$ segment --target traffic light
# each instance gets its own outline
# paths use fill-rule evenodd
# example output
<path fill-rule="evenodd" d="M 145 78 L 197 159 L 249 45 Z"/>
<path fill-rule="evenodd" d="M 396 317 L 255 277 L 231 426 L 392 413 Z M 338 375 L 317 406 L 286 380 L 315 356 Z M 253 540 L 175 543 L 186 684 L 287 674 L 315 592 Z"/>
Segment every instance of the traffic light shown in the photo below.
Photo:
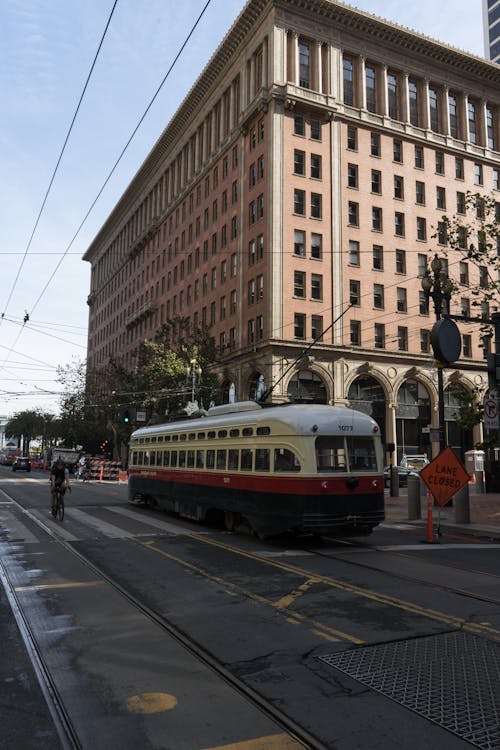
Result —
<path fill-rule="evenodd" d="M 488 383 L 490 390 L 495 389 L 500 387 L 500 354 L 487 353 Z"/>
<path fill-rule="evenodd" d="M 128 409 L 124 409 L 122 413 L 122 420 L 124 424 L 129 424 L 130 422 L 130 413 Z"/>

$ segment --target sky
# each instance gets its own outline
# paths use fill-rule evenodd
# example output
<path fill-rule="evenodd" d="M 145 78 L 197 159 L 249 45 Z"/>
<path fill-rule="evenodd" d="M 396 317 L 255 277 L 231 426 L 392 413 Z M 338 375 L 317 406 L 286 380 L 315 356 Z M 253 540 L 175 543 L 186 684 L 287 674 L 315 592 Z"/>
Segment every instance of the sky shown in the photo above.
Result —
<path fill-rule="evenodd" d="M 245 4 L 242 0 L 206 0 L 185 0 L 180 4 L 162 0 L 0 0 L 0 46 L 2 53 L 0 76 L 0 416 L 9 416 L 28 408 L 58 414 L 60 386 L 57 368 L 73 365 L 86 357 L 90 267 L 81 257 Z M 435 0 L 420 0 L 419 4 L 401 0 L 359 0 L 351 5 L 476 55 L 484 55 L 481 0 L 447 0 L 437 6 Z M 203 12 L 199 23 L 169 77 L 108 182 L 109 175 L 194 24 Z M 103 43 L 52 183 L 54 172 L 103 35 Z"/>

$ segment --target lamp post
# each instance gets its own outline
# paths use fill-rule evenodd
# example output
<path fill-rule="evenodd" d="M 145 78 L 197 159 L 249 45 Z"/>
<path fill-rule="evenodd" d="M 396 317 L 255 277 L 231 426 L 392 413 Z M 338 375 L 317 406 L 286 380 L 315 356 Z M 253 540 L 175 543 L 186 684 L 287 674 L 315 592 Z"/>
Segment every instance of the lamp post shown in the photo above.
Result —
<path fill-rule="evenodd" d="M 202 372 L 202 368 L 198 364 L 196 358 L 190 359 L 190 364 L 186 368 L 187 381 L 191 383 L 191 402 L 195 402 L 195 388 L 199 385 L 201 378 Z"/>
<path fill-rule="evenodd" d="M 449 314 L 449 304 L 453 288 L 453 281 L 446 275 L 442 276 L 443 263 L 436 253 L 431 263 L 432 276 L 428 269 L 427 269 L 421 281 L 421 285 L 424 292 L 427 304 L 429 304 L 429 299 L 432 299 L 437 323 L 441 319 L 443 314 L 443 307 L 445 307 L 444 314 Z M 445 448 L 445 425 L 444 402 L 443 369 L 443 365 L 441 361 L 436 361 L 437 366 L 438 386 L 438 411 L 439 433 L 439 440 L 440 452 Z"/>

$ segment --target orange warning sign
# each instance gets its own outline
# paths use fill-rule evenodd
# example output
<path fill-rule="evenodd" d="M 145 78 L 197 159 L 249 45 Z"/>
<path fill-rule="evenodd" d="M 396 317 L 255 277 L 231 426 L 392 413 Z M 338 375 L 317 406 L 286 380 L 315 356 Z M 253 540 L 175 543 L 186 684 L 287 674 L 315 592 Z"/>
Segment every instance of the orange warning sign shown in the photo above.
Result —
<path fill-rule="evenodd" d="M 447 447 L 432 461 L 420 471 L 420 476 L 428 488 L 437 504 L 444 506 L 450 499 L 455 494 L 464 486 L 469 482 L 470 477 L 464 467 L 451 448 Z"/>

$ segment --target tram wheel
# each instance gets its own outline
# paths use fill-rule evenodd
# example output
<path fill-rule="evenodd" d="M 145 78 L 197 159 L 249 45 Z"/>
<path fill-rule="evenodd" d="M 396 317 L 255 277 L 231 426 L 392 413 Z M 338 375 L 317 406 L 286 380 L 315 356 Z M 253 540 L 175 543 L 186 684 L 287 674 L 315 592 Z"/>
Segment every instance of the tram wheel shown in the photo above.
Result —
<path fill-rule="evenodd" d="M 224 524 L 227 531 L 233 532 L 235 529 L 239 521 L 239 514 L 235 513 L 231 511 L 224 511 Z"/>

